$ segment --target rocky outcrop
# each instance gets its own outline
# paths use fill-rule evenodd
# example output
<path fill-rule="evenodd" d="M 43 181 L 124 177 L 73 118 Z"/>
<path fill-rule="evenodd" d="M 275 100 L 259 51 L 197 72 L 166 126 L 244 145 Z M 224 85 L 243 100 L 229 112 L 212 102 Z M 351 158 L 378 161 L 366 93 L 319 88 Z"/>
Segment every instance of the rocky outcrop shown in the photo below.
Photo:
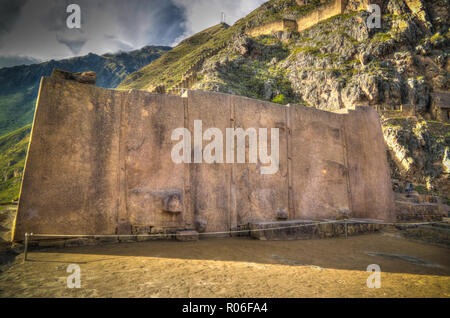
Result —
<path fill-rule="evenodd" d="M 92 71 L 82 72 L 83 73 L 77 72 L 69 72 L 64 70 L 58 69 L 54 69 L 51 76 L 52 78 L 62 80 L 69 80 L 78 82 L 84 84 L 88 84 L 95 85 L 97 79 L 97 75 L 96 73 Z"/>
<path fill-rule="evenodd" d="M 390 153 L 390 157 L 394 163 L 392 169 L 394 178 L 404 179 L 414 183 L 424 185 L 430 191 L 435 191 L 440 194 L 448 197 L 449 193 L 449 172 L 450 160 L 448 156 L 448 152 L 450 141 L 449 128 L 438 123 L 430 123 L 423 120 L 419 122 L 415 116 L 408 118 L 388 118 L 383 120 L 383 131 L 386 143 Z"/>

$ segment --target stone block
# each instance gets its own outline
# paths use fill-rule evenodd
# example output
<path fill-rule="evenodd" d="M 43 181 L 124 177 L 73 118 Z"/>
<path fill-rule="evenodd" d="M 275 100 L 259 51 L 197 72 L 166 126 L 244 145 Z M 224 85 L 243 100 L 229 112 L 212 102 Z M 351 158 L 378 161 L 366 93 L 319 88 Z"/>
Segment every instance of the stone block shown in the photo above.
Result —
<path fill-rule="evenodd" d="M 191 230 L 188 230 L 184 231 L 177 231 L 176 234 L 176 239 L 179 241 L 197 241 L 199 238 L 199 233 L 196 231 Z"/>
<path fill-rule="evenodd" d="M 137 241 L 137 237 L 132 235 L 128 236 L 119 236 L 118 239 L 120 243 L 128 243 L 135 242 Z"/>
<path fill-rule="evenodd" d="M 153 241 L 159 239 L 159 237 L 151 236 L 137 236 L 136 239 L 138 242 Z"/>
<path fill-rule="evenodd" d="M 280 208 L 279 210 L 278 208 L 277 215 L 277 219 L 280 220 L 287 220 L 289 216 L 287 211 L 285 210 L 287 209 Z"/>
<path fill-rule="evenodd" d="M 396 215 L 397 221 L 403 222 L 404 221 L 422 221 L 426 222 L 435 221 L 441 221 L 444 216 L 445 216 L 441 208 L 440 204 L 432 203 L 416 203 L 404 201 L 396 201 Z"/>
<path fill-rule="evenodd" d="M 127 235 L 132 233 L 132 227 L 130 223 L 128 222 L 122 222 L 118 224 L 117 229 L 117 234 L 120 235 Z"/>
<path fill-rule="evenodd" d="M 96 245 L 97 243 L 98 242 L 94 239 L 88 238 L 71 238 L 73 239 L 69 239 L 65 240 L 65 247 L 88 246 L 86 245 Z"/>
<path fill-rule="evenodd" d="M 118 237 L 116 236 L 98 236 L 94 238 L 101 244 L 116 243 L 118 243 Z"/>
<path fill-rule="evenodd" d="M 59 239 L 57 240 L 40 240 L 39 243 L 39 247 L 44 248 L 63 248 L 65 245 L 65 240 L 63 239 Z"/>
<path fill-rule="evenodd" d="M 164 232 L 164 228 L 160 227 L 152 227 L 150 233 L 151 234 L 163 234 Z"/>
<path fill-rule="evenodd" d="M 267 222 L 254 222 L 249 224 L 250 236 L 262 240 L 281 240 L 304 239 L 312 238 L 321 234 L 318 228 L 316 228 L 316 222 L 309 220 L 289 220 L 291 221 Z"/>
<path fill-rule="evenodd" d="M 152 226 L 138 225 L 132 225 L 132 234 L 138 235 L 141 234 L 147 234 L 151 233 Z"/>
<path fill-rule="evenodd" d="M 255 222 L 249 224 L 251 231 L 252 229 L 250 236 L 262 240 L 287 240 L 310 239 L 327 238 L 345 236 L 345 221 L 347 224 L 347 236 L 377 231 L 381 229 L 382 225 L 380 224 L 371 224 L 377 221 L 365 220 L 360 220 L 350 219 L 346 221 L 324 220 L 319 221 L 305 220 L 294 220 L 278 222 Z M 329 221 L 331 223 L 321 223 Z"/>

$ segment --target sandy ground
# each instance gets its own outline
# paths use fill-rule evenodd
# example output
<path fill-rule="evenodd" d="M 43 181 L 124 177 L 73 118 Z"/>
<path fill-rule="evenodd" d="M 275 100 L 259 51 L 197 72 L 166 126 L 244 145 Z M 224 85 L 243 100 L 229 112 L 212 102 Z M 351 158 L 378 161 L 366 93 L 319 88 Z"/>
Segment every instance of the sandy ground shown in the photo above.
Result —
<path fill-rule="evenodd" d="M 392 234 L 369 234 L 347 238 L 294 241 L 260 241 L 244 238 L 207 239 L 196 242 L 184 242 L 166 241 L 130 243 L 37 251 L 29 254 L 30 261 L 23 264 L 21 255 L 12 263 L 1 268 L 0 279 L 0 297 L 7 297 L 450 297 L 450 254 L 448 248 L 424 244 L 399 238 Z M 378 264 L 381 268 L 381 289 L 369 289 L 365 283 L 370 274 L 366 271 L 368 264 Z M 69 275 L 66 271 L 69 264 L 79 264 L 81 271 L 81 289 L 68 289 L 66 283 Z M 425 265 L 410 260 L 382 255 L 370 255 L 371 252 L 390 254 L 402 254 L 425 261 Z"/>

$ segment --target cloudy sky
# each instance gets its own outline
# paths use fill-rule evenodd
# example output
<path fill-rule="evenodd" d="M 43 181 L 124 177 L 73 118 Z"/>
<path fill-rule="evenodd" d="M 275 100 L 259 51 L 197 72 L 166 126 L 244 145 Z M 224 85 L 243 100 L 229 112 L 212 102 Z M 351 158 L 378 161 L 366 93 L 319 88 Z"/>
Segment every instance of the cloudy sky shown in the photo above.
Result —
<path fill-rule="evenodd" d="M 27 56 L 42 60 L 57 59 L 86 54 L 90 52 L 100 54 L 122 50 L 126 51 L 140 48 L 146 45 L 168 45 L 173 46 L 184 38 L 220 22 L 221 12 L 225 13 L 227 23 L 231 24 L 260 6 L 266 0 L 69 0 L 0 0 L 0 56 Z M 81 9 L 81 29 L 68 29 L 65 22 L 70 13 L 66 13 L 66 9 L 69 4 L 78 4 Z"/>

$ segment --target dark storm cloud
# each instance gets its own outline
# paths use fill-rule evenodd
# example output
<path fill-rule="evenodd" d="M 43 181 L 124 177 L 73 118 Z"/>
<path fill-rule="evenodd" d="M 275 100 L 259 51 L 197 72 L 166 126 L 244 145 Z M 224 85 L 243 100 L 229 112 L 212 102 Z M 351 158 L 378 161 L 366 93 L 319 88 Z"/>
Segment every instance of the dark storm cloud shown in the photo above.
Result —
<path fill-rule="evenodd" d="M 10 31 L 15 22 L 19 16 L 21 10 L 25 4 L 27 0 L 0 0 L 0 33 L 6 32 Z"/>
<path fill-rule="evenodd" d="M 175 39 L 185 32 L 185 17 L 183 9 L 173 3 L 173 1 L 151 0 L 32 0 L 25 1 L 9 0 L 0 0 L 2 6 L 1 14 L 3 18 L 0 30 L 0 43 L 5 43 L 0 48 L 0 55 L 7 56 L 15 55 L 32 56 L 42 59 L 57 58 L 86 54 L 90 52 L 100 54 L 122 50 L 128 50 L 140 48 L 146 45 L 171 45 Z M 66 12 L 67 5 L 72 3 L 77 4 L 81 7 L 81 29 L 69 29 L 66 25 L 67 17 L 71 14 Z"/>

